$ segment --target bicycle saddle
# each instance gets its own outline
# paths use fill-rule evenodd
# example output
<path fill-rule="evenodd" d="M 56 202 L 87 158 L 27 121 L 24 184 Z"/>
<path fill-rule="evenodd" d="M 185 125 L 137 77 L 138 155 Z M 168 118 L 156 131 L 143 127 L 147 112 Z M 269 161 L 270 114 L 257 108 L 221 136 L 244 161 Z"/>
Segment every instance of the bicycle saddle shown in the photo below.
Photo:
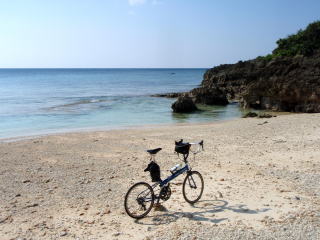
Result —
<path fill-rule="evenodd" d="M 151 154 L 155 154 L 159 152 L 159 151 L 163 149 L 161 148 L 157 148 L 155 149 L 151 149 L 146 151 Z"/>

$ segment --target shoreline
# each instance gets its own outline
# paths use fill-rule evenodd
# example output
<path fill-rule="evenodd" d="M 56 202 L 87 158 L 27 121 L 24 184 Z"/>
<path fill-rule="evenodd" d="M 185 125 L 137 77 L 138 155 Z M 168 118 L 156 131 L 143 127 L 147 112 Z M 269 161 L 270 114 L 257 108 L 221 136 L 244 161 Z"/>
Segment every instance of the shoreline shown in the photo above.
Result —
<path fill-rule="evenodd" d="M 68 134 L 82 133 L 99 132 L 119 131 L 123 130 L 142 129 L 157 128 L 175 126 L 188 126 L 205 125 L 238 120 L 243 117 L 235 117 L 228 119 L 220 119 L 209 121 L 200 121 L 180 123 L 171 123 L 155 124 L 133 125 L 113 127 L 109 126 L 101 127 L 90 127 L 70 129 L 59 130 L 51 131 L 43 133 L 37 133 L 25 135 L 8 137 L 0 137 L 0 143 L 5 142 L 14 142 L 24 140 L 29 140 L 49 136 L 54 136 Z M 262 111 L 266 113 L 271 113 L 272 115 L 279 116 L 286 115 L 305 114 L 309 113 L 298 113 L 282 112 Z M 258 111 L 257 109 L 253 111 Z"/>
<path fill-rule="evenodd" d="M 164 127 L 183 126 L 209 125 L 222 122 L 234 121 L 242 118 L 233 118 L 231 119 L 221 119 L 213 121 L 205 122 L 206 121 L 200 122 L 177 123 L 150 124 L 126 126 L 120 127 L 93 127 L 81 128 L 65 130 L 59 130 L 41 134 L 42 133 L 37 133 L 24 136 L 17 136 L 0 138 L 0 143 L 5 142 L 14 142 L 26 140 L 30 140 L 44 137 L 53 136 L 65 135 L 70 134 L 93 133 L 105 132 L 116 131 L 135 130 L 148 129 L 156 129 Z"/>

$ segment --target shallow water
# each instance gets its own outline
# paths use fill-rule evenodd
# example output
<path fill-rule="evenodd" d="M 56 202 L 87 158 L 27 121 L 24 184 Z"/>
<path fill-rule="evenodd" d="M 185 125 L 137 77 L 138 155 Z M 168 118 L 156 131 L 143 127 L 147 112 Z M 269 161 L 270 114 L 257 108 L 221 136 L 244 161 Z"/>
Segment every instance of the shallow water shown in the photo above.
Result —
<path fill-rule="evenodd" d="M 91 128 L 116 128 L 140 125 L 197 122 L 203 122 L 237 118 L 241 116 L 241 112 L 236 104 L 231 104 L 226 107 L 214 106 L 200 106 L 201 109 L 206 110 L 190 114 L 175 114 L 170 110 L 174 99 L 150 97 L 151 94 L 171 92 L 188 91 L 201 83 L 205 69 L 0 69 L 0 138 L 14 137 Z"/>

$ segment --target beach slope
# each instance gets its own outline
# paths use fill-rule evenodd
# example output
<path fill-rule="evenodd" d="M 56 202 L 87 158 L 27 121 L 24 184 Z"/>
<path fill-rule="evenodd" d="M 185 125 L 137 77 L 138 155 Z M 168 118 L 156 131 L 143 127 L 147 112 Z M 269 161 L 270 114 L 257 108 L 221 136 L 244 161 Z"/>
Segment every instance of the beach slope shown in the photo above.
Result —
<path fill-rule="evenodd" d="M 242 119 L 206 124 L 176 125 L 134 129 L 60 134 L 10 142 L 0 142 L 0 239 L 248 239 L 320 239 L 320 114 L 290 114 L 267 119 Z M 172 197 L 162 205 L 167 210 L 159 211 L 152 210 L 146 218 L 136 221 L 126 216 L 123 205 L 124 196 L 131 184 L 140 181 L 150 181 L 150 177 L 143 170 L 149 162 L 145 149 L 160 147 L 164 149 L 156 155 L 162 170 L 162 177 L 170 173 L 166 171 L 179 162 L 178 158 L 173 152 L 175 139 L 181 139 L 188 141 L 204 140 L 206 150 L 190 160 L 192 168 L 202 173 L 205 183 L 205 188 L 202 200 L 193 206 L 185 202 L 182 195 L 182 187 L 183 175 L 176 179 L 172 185 Z"/>

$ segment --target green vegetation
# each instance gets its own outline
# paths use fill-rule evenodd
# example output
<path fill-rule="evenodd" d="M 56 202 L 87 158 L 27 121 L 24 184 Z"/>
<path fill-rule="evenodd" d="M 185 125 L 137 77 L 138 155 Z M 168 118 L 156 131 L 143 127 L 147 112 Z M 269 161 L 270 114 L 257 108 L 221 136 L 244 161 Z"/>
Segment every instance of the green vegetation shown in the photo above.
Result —
<path fill-rule="evenodd" d="M 277 41 L 278 47 L 274 49 L 272 53 L 262 57 L 258 57 L 257 59 L 263 59 L 268 61 L 275 57 L 280 56 L 293 56 L 300 55 L 309 56 L 313 54 L 316 50 L 320 49 L 320 21 L 316 21 L 308 25 L 305 30 L 299 30 L 296 34 L 290 35 L 286 38 L 280 39 Z"/>
<path fill-rule="evenodd" d="M 273 52 L 274 55 L 283 56 L 307 55 L 312 55 L 315 50 L 320 49 L 320 21 L 318 21 L 310 24 L 309 24 L 305 30 L 299 30 L 297 34 L 291 35 L 286 38 L 282 39 L 279 39 L 277 42 L 278 46 Z"/>
<path fill-rule="evenodd" d="M 265 60 L 268 61 L 273 60 L 271 59 L 275 56 L 271 54 L 269 54 L 265 56 L 259 56 L 255 59 L 261 60 Z"/>

